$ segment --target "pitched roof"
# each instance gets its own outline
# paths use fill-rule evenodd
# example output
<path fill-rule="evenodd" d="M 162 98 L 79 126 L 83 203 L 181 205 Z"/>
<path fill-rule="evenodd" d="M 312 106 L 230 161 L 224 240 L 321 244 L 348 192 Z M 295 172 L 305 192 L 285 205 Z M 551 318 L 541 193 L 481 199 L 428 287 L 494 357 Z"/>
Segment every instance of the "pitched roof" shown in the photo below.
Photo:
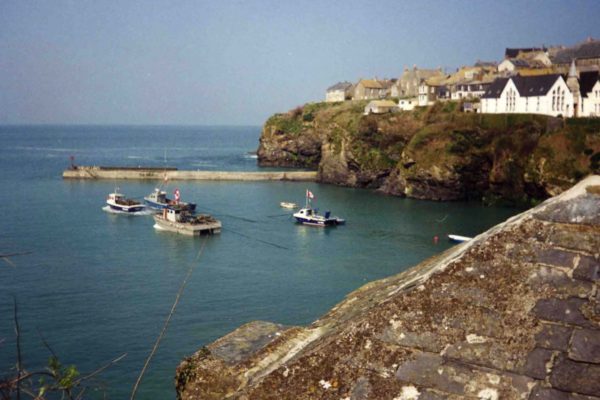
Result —
<path fill-rule="evenodd" d="M 389 100 L 372 100 L 372 101 L 368 103 L 367 107 L 373 107 L 371 106 L 382 107 L 394 107 L 398 105 L 393 101 Z"/>
<path fill-rule="evenodd" d="M 557 52 L 553 59 L 553 63 L 558 64 L 566 64 L 570 63 L 574 59 L 600 58 L 600 40 L 594 40 L 592 39 L 569 48 L 564 49 Z"/>
<path fill-rule="evenodd" d="M 339 82 L 334 85 L 328 88 L 327 91 L 333 91 L 344 90 L 344 91 L 348 89 L 352 86 L 352 83 L 348 82 Z"/>
<path fill-rule="evenodd" d="M 527 76 L 522 76 L 518 75 L 508 78 L 499 78 L 494 81 L 486 91 L 482 97 L 483 98 L 499 98 L 506 85 L 509 80 L 512 80 L 516 87 L 521 97 L 527 97 L 542 96 L 546 95 L 554 84 L 561 76 L 560 74 L 548 74 L 550 75 Z"/>
<path fill-rule="evenodd" d="M 359 81 L 359 84 L 361 84 L 366 88 L 382 89 L 383 88 L 382 83 L 376 80 L 374 80 L 364 79 Z"/>
<path fill-rule="evenodd" d="M 550 75 L 526 76 L 522 76 L 518 75 L 512 78 L 521 97 L 529 97 L 546 95 L 554 84 L 561 76 L 560 74 L 548 74 Z"/>
<path fill-rule="evenodd" d="M 529 52 L 544 51 L 547 49 L 543 48 L 506 48 L 505 51 L 505 58 L 514 58 L 518 56 L 520 52 Z"/>
<path fill-rule="evenodd" d="M 582 97 L 587 97 L 588 93 L 590 93 L 595 85 L 600 79 L 600 73 L 597 71 L 591 71 L 587 72 L 581 72 L 579 77 L 580 91 Z"/>
<path fill-rule="evenodd" d="M 509 79 L 510 78 L 496 78 L 481 97 L 482 98 L 499 98 L 507 83 Z"/>

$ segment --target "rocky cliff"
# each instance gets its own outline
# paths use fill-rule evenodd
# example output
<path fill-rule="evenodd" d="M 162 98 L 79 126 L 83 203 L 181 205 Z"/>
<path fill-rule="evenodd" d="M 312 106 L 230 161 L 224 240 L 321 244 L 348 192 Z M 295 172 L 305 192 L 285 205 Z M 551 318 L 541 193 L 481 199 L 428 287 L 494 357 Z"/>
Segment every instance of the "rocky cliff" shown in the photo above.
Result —
<path fill-rule="evenodd" d="M 352 293 L 323 317 L 306 327 L 288 327 L 266 322 L 250 323 L 202 349 L 182 362 L 177 370 L 176 382 L 178 399 L 331 399 L 342 400 L 523 399 L 592 400 L 600 397 L 600 175 L 586 179 L 568 191 L 491 229 L 465 244 L 457 246 L 398 275 L 368 284 Z"/>
<path fill-rule="evenodd" d="M 364 102 L 307 104 L 284 114 L 276 114 L 265 123 L 258 148 L 259 164 L 263 166 L 301 167 L 317 169 L 320 182 L 357 187 L 377 188 L 387 193 L 422 199 L 449 200 L 470 198 L 503 199 L 514 202 L 545 198 L 558 194 L 589 173 L 600 173 L 600 119 L 560 119 L 538 115 L 515 115 L 467 114 L 460 112 L 460 104 L 452 102 L 442 103 L 408 112 L 379 115 L 363 115 Z"/>

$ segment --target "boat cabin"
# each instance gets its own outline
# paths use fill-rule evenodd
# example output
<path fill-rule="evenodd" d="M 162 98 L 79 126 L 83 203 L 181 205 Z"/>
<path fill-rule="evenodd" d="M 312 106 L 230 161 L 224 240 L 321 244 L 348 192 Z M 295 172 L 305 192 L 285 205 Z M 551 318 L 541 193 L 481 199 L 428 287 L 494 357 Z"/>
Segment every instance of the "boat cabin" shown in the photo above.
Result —
<path fill-rule="evenodd" d="M 159 188 L 155 188 L 155 191 L 148 196 L 149 199 L 158 203 L 167 203 L 166 193 L 165 191 L 161 191 Z"/>
<path fill-rule="evenodd" d="M 168 221 L 175 222 L 184 222 L 188 214 L 186 210 L 182 207 L 178 207 L 170 206 L 171 207 L 164 208 L 163 211 L 163 218 Z"/>

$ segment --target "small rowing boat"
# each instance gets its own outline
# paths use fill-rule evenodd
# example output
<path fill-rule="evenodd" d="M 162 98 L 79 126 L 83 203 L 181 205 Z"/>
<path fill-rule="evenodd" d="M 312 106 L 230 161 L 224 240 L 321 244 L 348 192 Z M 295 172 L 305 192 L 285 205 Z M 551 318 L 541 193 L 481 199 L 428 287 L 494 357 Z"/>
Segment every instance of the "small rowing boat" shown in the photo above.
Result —
<path fill-rule="evenodd" d="M 464 242 L 472 240 L 472 238 L 470 237 L 461 236 L 459 235 L 449 234 L 448 237 L 450 241 L 461 243 L 459 242 Z"/>
<path fill-rule="evenodd" d="M 283 208 L 292 209 L 298 208 L 297 204 L 292 202 L 280 202 L 280 206 Z"/>

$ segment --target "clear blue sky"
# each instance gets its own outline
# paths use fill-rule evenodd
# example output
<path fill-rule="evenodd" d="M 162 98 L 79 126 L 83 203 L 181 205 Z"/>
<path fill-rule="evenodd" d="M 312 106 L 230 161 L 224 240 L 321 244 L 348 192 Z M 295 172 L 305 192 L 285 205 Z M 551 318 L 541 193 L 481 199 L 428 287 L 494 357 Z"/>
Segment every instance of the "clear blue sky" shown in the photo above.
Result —
<path fill-rule="evenodd" d="M 282 0 L 218 1 L 0 0 L 0 124 L 55 123 L 78 124 L 194 124 L 259 125 L 274 112 L 281 112 L 306 102 L 322 100 L 327 87 L 341 80 L 355 81 L 361 77 L 399 77 L 404 66 L 439 67 L 454 68 L 480 60 L 501 60 L 505 48 L 577 43 L 589 36 L 600 38 L 600 1 L 496 1 L 373 1 L 288 1 Z"/>

